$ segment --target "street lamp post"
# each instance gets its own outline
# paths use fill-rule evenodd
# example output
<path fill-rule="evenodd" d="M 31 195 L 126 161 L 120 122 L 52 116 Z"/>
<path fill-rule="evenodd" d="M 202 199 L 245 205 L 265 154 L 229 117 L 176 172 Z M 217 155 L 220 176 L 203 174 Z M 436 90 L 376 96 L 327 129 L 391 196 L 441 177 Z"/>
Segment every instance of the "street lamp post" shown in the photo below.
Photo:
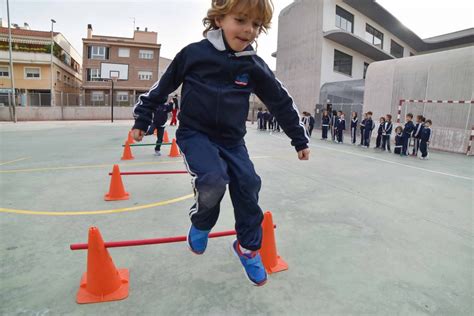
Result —
<path fill-rule="evenodd" d="M 12 54 L 12 46 L 11 25 L 9 9 L 9 1 L 7 0 L 7 11 L 8 27 L 9 49 L 9 64 L 10 66 L 9 71 L 11 82 L 11 94 L 10 113 L 12 121 L 16 123 L 17 122 L 16 109 L 16 96 L 15 92 L 14 75 L 13 61 Z"/>
<path fill-rule="evenodd" d="M 53 19 L 51 19 L 51 50 L 50 54 L 51 54 L 50 62 L 51 66 L 50 64 L 51 69 L 50 70 L 51 74 L 50 90 L 51 106 L 55 106 L 54 89 L 54 85 L 53 80 L 54 82 L 53 76 L 54 70 L 53 65 L 54 45 L 54 33 L 53 31 L 54 27 L 54 23 L 56 23 L 57 22 Z"/>

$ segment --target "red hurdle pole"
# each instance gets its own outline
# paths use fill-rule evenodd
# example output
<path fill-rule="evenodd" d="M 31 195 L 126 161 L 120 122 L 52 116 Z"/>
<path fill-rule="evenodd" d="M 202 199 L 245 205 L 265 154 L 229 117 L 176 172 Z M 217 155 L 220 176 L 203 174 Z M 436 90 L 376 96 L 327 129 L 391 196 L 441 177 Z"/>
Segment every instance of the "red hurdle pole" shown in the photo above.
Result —
<path fill-rule="evenodd" d="M 150 175 L 167 174 L 186 174 L 189 172 L 185 171 L 145 171 L 141 172 L 121 172 L 120 175 Z M 112 175 L 112 173 L 109 173 L 109 175 Z"/>
<path fill-rule="evenodd" d="M 139 246 L 157 244 L 171 243 L 182 242 L 186 241 L 187 237 L 185 236 L 177 236 L 175 237 L 157 238 L 153 239 L 135 240 L 122 241 L 110 242 L 105 242 L 104 244 L 106 248 L 125 247 Z M 230 231 L 226 231 L 211 233 L 209 234 L 209 238 L 214 238 L 228 236 L 236 235 L 236 231 L 231 229 Z M 89 248 L 87 242 L 82 244 L 71 244 L 70 247 L 71 250 L 84 250 Z M 276 225 L 273 226 L 276 228 Z"/>

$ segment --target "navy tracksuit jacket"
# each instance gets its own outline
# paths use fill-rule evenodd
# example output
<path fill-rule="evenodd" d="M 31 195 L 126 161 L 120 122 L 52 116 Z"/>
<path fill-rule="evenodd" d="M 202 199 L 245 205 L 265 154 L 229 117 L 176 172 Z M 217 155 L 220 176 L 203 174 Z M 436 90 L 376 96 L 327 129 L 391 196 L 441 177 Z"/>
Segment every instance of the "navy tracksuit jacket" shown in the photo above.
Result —
<path fill-rule="evenodd" d="M 422 157 L 427 157 L 428 153 L 428 145 L 430 141 L 431 137 L 431 128 L 427 127 L 425 127 L 421 130 L 420 141 L 420 150 L 422 154 Z"/>
<path fill-rule="evenodd" d="M 366 119 L 364 129 L 364 145 L 368 147 L 370 146 L 370 143 L 372 132 L 375 126 L 372 119 L 371 118 L 367 118 L 369 119 Z"/>
<path fill-rule="evenodd" d="M 337 140 L 339 143 L 343 143 L 343 135 L 345 128 L 345 119 L 339 118 L 336 123 L 337 129 Z"/>
<path fill-rule="evenodd" d="M 207 39 L 188 45 L 178 53 L 159 82 L 154 85 L 149 92 L 141 96 L 134 110 L 135 122 L 134 128 L 145 130 L 151 119 L 151 114 L 154 108 L 162 106 L 169 94 L 182 84 L 181 110 L 179 114 L 180 125 L 176 133 L 177 141 L 189 172 L 193 177 L 193 184 L 195 192 L 195 203 L 191 208 L 190 214 L 193 225 L 200 230 L 210 230 L 216 223 L 220 209 L 220 202 L 228 185 L 235 213 L 237 236 L 240 243 L 245 249 L 258 250 L 261 244 L 261 223 L 263 215 L 258 203 L 258 194 L 262 183 L 249 158 L 243 137 L 246 133 L 246 121 L 249 109 L 249 93 L 254 92 L 276 118 L 283 130 L 292 139 L 291 143 L 298 152 L 308 147 L 309 138 L 295 108 L 293 100 L 262 59 L 258 57 L 252 47 L 248 46 L 243 52 L 234 52 L 228 47 L 221 30 L 208 31 Z"/>
<path fill-rule="evenodd" d="M 356 117 L 351 119 L 351 134 L 352 144 L 355 144 L 356 142 L 357 126 L 358 122 L 358 118 Z"/>
<path fill-rule="evenodd" d="M 403 131 L 403 140 L 402 155 L 407 155 L 408 146 L 409 144 L 409 140 L 412 134 L 415 129 L 415 126 L 413 122 L 412 121 L 408 121 L 405 125 Z"/>
<path fill-rule="evenodd" d="M 328 116 L 323 116 L 322 119 L 322 139 L 327 139 L 327 135 L 330 124 L 330 117 Z"/>

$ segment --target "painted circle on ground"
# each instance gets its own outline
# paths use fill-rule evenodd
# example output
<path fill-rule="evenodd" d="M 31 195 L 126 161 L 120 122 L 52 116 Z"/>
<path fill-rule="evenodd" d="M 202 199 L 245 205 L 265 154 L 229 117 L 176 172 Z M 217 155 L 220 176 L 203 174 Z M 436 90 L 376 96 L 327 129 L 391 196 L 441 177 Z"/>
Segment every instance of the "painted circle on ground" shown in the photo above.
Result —
<path fill-rule="evenodd" d="M 28 215 L 53 216 L 69 216 L 90 215 L 94 215 L 111 214 L 118 213 L 131 212 L 150 208 L 155 207 L 167 205 L 175 203 L 189 199 L 194 197 L 194 194 L 190 194 L 179 197 L 163 201 L 142 205 L 130 207 L 115 209 L 107 210 L 85 211 L 66 211 L 62 212 L 46 211 L 42 211 L 22 210 L 14 209 L 0 208 L 0 212 L 5 213 Z"/>

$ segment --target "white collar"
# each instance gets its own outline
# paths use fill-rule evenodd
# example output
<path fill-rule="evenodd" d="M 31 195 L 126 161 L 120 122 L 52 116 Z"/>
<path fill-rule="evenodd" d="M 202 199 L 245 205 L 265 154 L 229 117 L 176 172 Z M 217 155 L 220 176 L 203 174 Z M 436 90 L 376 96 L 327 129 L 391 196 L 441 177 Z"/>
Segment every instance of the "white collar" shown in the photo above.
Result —
<path fill-rule="evenodd" d="M 218 28 L 220 29 L 212 30 L 208 31 L 206 37 L 213 46 L 219 51 L 224 51 L 227 49 L 224 40 L 222 32 L 222 29 Z M 237 57 L 248 56 L 256 55 L 256 52 L 252 49 L 253 50 L 248 50 L 240 52 L 235 52 L 235 56 Z"/>

